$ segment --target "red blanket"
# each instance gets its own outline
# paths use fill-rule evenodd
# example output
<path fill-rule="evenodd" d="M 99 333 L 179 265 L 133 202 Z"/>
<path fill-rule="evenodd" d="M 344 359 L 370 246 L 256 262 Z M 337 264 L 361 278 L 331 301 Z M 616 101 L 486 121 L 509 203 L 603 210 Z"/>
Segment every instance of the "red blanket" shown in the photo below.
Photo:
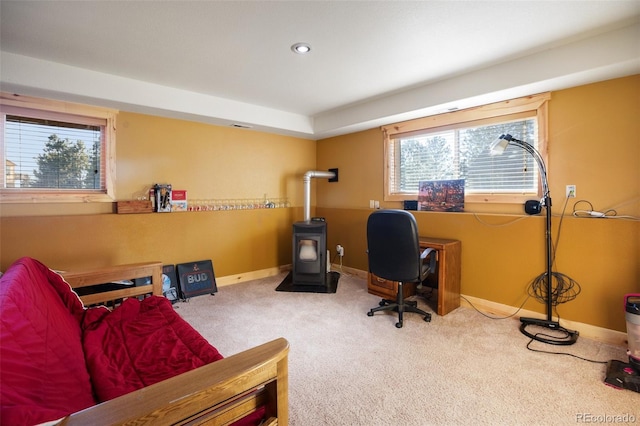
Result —
<path fill-rule="evenodd" d="M 141 302 L 136 299 L 128 299 L 111 313 L 89 309 L 85 318 L 84 333 L 84 350 L 86 361 L 93 384 L 93 388 L 99 401 L 105 401 L 166 379 L 173 376 L 221 359 L 220 353 L 175 312 L 170 302 L 165 297 L 148 297 Z"/>

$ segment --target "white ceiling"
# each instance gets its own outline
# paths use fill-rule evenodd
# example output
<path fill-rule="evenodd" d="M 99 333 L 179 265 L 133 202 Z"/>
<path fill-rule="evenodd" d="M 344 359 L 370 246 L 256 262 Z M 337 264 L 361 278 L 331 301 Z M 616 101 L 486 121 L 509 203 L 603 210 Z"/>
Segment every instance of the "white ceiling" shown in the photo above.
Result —
<path fill-rule="evenodd" d="M 640 72 L 640 1 L 141 1 L 0 1 L 0 76 L 1 90 L 121 108 L 125 110 L 202 121 L 220 125 L 241 124 L 265 131 L 317 139 L 454 109 L 628 75 Z M 290 45 L 305 41 L 313 47 L 311 53 L 302 57 L 291 52 Z"/>

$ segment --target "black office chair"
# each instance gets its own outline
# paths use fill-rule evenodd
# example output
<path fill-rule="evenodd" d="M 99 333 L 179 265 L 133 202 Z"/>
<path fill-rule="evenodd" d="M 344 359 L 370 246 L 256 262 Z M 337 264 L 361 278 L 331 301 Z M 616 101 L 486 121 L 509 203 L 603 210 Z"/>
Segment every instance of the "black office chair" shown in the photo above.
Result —
<path fill-rule="evenodd" d="M 417 302 L 405 300 L 403 290 L 404 283 L 422 283 L 430 273 L 435 272 L 437 252 L 430 248 L 420 252 L 418 231 L 417 224 L 413 215 L 407 211 L 401 210 L 377 210 L 369 216 L 367 224 L 367 249 L 370 272 L 380 278 L 398 282 L 396 301 L 383 299 L 376 308 L 372 308 L 366 315 L 373 316 L 375 312 L 388 310 L 398 312 L 398 321 L 395 325 L 400 329 L 403 325 L 403 312 L 411 312 L 422 314 L 428 323 L 431 319 L 431 314 L 417 308 Z"/>

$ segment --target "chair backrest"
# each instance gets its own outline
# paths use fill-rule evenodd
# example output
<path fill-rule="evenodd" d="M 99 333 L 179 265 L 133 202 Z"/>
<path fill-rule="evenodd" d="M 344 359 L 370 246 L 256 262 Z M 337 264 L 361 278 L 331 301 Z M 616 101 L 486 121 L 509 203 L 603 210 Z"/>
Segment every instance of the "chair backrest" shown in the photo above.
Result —
<path fill-rule="evenodd" d="M 416 221 L 412 214 L 403 210 L 378 210 L 370 215 L 367 222 L 367 243 L 369 267 L 370 272 L 381 278 L 394 281 L 411 282 L 419 282 L 421 267 L 418 229 Z"/>

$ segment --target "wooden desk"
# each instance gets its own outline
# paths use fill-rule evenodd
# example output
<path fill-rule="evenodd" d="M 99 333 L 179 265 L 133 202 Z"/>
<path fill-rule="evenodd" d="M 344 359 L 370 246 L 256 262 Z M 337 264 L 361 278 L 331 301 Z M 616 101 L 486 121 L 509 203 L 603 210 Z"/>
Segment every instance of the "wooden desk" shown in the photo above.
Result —
<path fill-rule="evenodd" d="M 460 306 L 461 249 L 461 242 L 457 240 L 424 237 L 420 237 L 420 249 L 432 248 L 436 250 L 438 258 L 436 274 L 431 274 L 427 279 L 425 284 L 437 290 L 437 314 L 443 316 Z M 369 273 L 368 280 L 368 292 L 383 298 L 395 300 L 397 292 L 397 282 L 383 279 Z M 404 298 L 416 294 L 416 287 L 415 283 L 404 284 Z"/>

